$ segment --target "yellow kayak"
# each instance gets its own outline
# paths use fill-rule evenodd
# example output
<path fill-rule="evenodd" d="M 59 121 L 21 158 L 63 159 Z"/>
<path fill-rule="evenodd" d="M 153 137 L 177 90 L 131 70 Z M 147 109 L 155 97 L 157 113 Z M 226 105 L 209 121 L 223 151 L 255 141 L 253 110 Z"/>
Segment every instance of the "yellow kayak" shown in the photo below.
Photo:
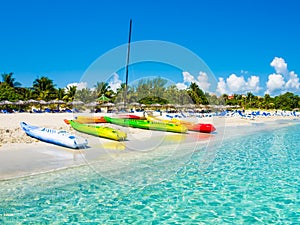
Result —
<path fill-rule="evenodd" d="M 101 137 L 115 140 L 120 141 L 120 140 L 124 140 L 127 138 L 127 134 L 124 132 L 108 127 L 99 126 L 95 126 L 87 124 L 83 124 L 76 122 L 72 120 L 68 120 L 69 124 L 76 130 L 81 132 Z"/>
<path fill-rule="evenodd" d="M 146 116 L 147 120 L 152 122 L 159 121 L 157 122 L 172 123 L 182 125 L 186 127 L 187 127 L 188 130 L 193 131 L 201 132 L 206 133 L 210 133 L 215 131 L 216 129 L 212 124 L 204 123 L 194 123 L 173 118 L 169 120 L 151 116 Z"/>

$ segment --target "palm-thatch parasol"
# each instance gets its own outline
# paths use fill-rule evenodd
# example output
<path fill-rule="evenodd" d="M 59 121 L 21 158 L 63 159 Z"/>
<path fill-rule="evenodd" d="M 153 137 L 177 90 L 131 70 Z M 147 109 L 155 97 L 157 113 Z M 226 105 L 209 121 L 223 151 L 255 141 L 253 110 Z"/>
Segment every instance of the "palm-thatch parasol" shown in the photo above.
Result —
<path fill-rule="evenodd" d="M 39 103 L 39 101 L 32 99 L 28 100 L 25 102 L 28 104 L 34 104 L 32 105 L 37 104 Z"/>
<path fill-rule="evenodd" d="M 84 105 L 87 107 L 96 107 L 98 104 L 99 106 L 98 102 L 91 102 Z"/>
<path fill-rule="evenodd" d="M 106 97 L 103 93 L 101 96 L 96 99 L 96 101 L 98 101 L 102 103 L 110 101 L 110 98 Z"/>
<path fill-rule="evenodd" d="M 25 101 L 19 100 L 15 102 L 14 103 L 14 104 L 19 106 L 19 111 L 21 111 L 21 106 L 25 105 L 27 103 Z"/>
<path fill-rule="evenodd" d="M 64 104 L 66 103 L 62 100 L 52 100 L 47 103 L 49 104 L 57 104 L 57 110 L 59 110 L 59 105 Z"/>

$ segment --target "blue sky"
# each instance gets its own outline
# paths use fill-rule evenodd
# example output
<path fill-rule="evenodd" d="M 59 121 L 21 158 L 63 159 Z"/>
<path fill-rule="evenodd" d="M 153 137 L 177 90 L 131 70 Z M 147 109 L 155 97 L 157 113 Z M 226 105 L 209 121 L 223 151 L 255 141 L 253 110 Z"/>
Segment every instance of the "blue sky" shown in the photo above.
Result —
<path fill-rule="evenodd" d="M 170 0 L 160 1 L 156 0 L 146 1 L 99 0 L 81 1 L 35 0 L 19 1 L 0 1 L 1 12 L 0 17 L 1 30 L 0 41 L 0 73 L 14 72 L 14 77 L 25 86 L 31 86 L 34 79 L 44 75 L 52 79 L 58 87 L 64 87 L 68 84 L 79 82 L 87 69 L 96 59 L 110 50 L 126 43 L 128 38 L 129 19 L 133 19 L 132 41 L 153 40 L 160 40 L 175 43 L 188 49 L 203 59 L 213 73 L 219 83 L 219 89 L 229 93 L 253 91 L 260 95 L 265 93 L 276 94 L 289 90 L 298 93 L 300 89 L 298 75 L 300 71 L 299 57 L 300 49 L 300 20 L 298 14 L 300 3 L 295 0 L 280 1 L 276 0 L 254 0 L 250 1 L 230 0 L 226 1 L 218 0 L 205 1 L 199 0 Z M 188 74 L 176 73 L 173 78 L 175 83 L 188 84 L 194 76 L 196 82 L 198 75 L 187 70 Z M 144 76 L 143 72 L 150 74 L 148 70 L 139 68 L 135 71 L 133 66 L 130 72 Z M 153 71 L 153 76 L 160 75 L 166 69 Z M 279 69 L 286 66 L 285 72 Z M 204 74 L 201 79 L 199 85 L 205 78 Z M 119 79 L 125 80 L 121 73 Z"/>

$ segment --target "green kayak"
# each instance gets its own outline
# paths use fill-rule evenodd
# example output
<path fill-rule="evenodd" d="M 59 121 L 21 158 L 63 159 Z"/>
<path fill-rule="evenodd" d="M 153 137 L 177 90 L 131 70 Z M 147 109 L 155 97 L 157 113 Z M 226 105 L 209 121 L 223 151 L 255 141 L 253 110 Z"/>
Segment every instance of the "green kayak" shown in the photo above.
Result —
<path fill-rule="evenodd" d="M 104 116 L 104 118 L 107 122 L 115 124 L 122 126 L 138 128 L 144 129 L 155 130 L 172 132 L 181 133 L 185 133 L 187 132 L 187 128 L 185 126 L 178 124 L 167 123 L 159 122 L 155 122 L 144 120 L 129 119 L 115 118 Z"/>
<path fill-rule="evenodd" d="M 126 133 L 119 130 L 114 129 L 109 127 L 97 126 L 90 125 L 86 124 L 82 124 L 74 121 L 72 120 L 70 120 L 68 121 L 73 128 L 78 131 L 96 136 L 97 136 L 110 139 L 117 140 L 117 141 L 124 140 L 126 139 L 127 135 Z"/>

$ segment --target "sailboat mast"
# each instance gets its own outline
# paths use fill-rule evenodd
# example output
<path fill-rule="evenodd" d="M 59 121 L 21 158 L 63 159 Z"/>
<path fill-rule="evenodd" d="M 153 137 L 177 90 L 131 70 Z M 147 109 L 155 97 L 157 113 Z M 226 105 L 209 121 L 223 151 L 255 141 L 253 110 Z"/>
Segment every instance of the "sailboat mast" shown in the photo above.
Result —
<path fill-rule="evenodd" d="M 130 19 L 129 35 L 128 44 L 127 53 L 126 68 L 126 78 L 125 87 L 124 102 L 124 107 L 126 110 L 127 97 L 128 81 L 128 68 L 129 64 L 130 52 L 130 47 L 131 37 L 132 23 L 132 19 Z"/>

